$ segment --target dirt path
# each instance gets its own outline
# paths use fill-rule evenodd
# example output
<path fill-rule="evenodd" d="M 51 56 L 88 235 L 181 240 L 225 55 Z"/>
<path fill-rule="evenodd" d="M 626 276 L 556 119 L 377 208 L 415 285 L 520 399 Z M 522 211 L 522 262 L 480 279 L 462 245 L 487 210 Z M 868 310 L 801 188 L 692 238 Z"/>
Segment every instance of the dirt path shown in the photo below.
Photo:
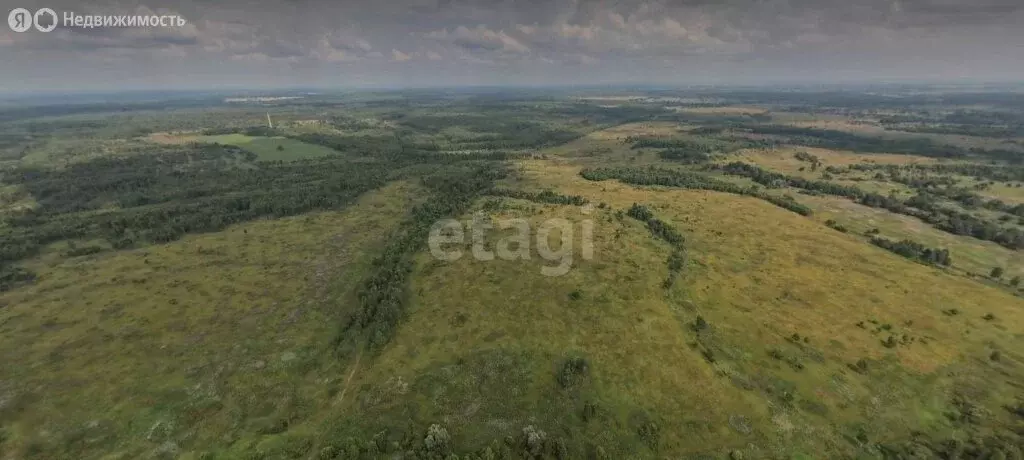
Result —
<path fill-rule="evenodd" d="M 358 369 L 362 352 L 361 349 L 357 354 L 355 359 L 348 374 L 344 385 L 342 390 L 339 395 L 335 400 L 333 405 L 338 405 L 343 401 L 346 394 L 350 386 L 353 377 Z"/>

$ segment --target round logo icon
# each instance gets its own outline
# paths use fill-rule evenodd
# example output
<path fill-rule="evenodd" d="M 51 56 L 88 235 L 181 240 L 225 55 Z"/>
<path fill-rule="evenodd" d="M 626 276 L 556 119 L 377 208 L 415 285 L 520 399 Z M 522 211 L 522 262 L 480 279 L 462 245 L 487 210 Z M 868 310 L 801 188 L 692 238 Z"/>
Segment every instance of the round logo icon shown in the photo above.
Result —
<path fill-rule="evenodd" d="M 8 20 L 9 27 L 16 32 L 24 32 L 30 29 L 33 25 L 33 15 L 26 8 L 15 8 L 9 13 Z"/>
<path fill-rule="evenodd" d="M 58 20 L 56 12 L 52 9 L 48 8 L 42 8 L 37 10 L 33 18 L 35 28 L 39 31 L 44 32 L 48 32 L 54 30 L 57 26 L 57 20 Z M 45 19 L 43 15 L 48 15 L 51 19 L 45 22 L 40 19 Z"/>

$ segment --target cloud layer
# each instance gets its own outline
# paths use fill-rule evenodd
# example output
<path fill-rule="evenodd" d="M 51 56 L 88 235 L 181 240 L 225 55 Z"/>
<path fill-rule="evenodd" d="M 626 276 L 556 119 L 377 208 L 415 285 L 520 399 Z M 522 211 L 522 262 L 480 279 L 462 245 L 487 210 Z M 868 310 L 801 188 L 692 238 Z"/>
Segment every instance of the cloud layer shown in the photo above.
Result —
<path fill-rule="evenodd" d="M 11 89 L 122 87 L 165 87 L 311 85 L 385 85 L 418 86 L 475 84 L 700 83 L 750 83 L 795 80 L 812 81 L 908 79 L 1024 79 L 1024 2 L 1017 0 L 633 0 L 597 1 L 569 0 L 356 0 L 341 2 L 322 0 L 282 0 L 275 2 L 188 0 L 171 7 L 146 0 L 116 0 L 94 5 L 66 0 L 45 3 L 59 13 L 118 15 L 181 15 L 189 22 L 181 28 L 59 28 L 52 33 L 0 31 L 1 85 Z"/>

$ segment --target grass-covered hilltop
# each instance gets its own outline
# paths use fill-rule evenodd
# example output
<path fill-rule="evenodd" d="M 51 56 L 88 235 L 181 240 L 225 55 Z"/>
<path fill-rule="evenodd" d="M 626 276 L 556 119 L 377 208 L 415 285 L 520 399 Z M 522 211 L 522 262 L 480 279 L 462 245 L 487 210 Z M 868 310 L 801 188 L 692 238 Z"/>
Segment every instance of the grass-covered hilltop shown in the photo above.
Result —
<path fill-rule="evenodd" d="M 265 99 L 180 93 L 171 99 L 0 106 L 0 460 L 41 459 L 975 459 L 1024 459 L 1024 93 L 891 88 L 860 91 L 737 89 L 640 90 L 632 89 L 268 93 Z"/>

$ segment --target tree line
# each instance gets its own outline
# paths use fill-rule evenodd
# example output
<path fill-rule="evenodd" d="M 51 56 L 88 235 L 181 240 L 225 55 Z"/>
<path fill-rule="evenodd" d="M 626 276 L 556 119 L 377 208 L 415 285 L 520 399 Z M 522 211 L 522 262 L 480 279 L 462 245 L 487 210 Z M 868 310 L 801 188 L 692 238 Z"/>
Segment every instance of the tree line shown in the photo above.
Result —
<path fill-rule="evenodd" d="M 677 276 L 682 270 L 685 264 L 685 256 L 684 237 L 675 227 L 657 218 L 651 210 L 646 206 L 634 203 L 625 214 L 630 217 L 645 223 L 647 227 L 654 236 L 670 244 L 673 249 L 667 260 L 669 273 L 668 277 L 663 283 L 663 287 L 668 288 L 673 285 Z"/>
<path fill-rule="evenodd" d="M 899 165 L 853 165 L 848 168 L 836 171 L 859 170 L 863 171 L 880 170 L 874 178 L 903 184 L 916 190 L 920 193 L 942 197 L 957 202 L 968 209 L 981 207 L 1024 218 L 1024 204 L 1013 205 L 998 199 L 988 199 L 965 187 L 958 187 L 956 178 L 945 175 L 930 175 L 928 171 L 943 171 L 939 174 L 955 174 L 974 175 L 980 180 L 987 174 L 1000 175 L 1000 180 L 1024 180 L 1024 168 L 1015 168 L 1011 167 L 990 169 L 985 166 L 977 165 L 973 167 L 969 165 L 919 165 L 927 167 L 899 167 Z M 983 189 L 989 184 L 983 183 L 974 187 L 975 191 Z M 1001 175 L 994 171 L 1004 171 Z"/>
<path fill-rule="evenodd" d="M 714 191 L 755 197 L 796 213 L 806 216 L 813 214 L 811 209 L 799 203 L 793 198 L 787 195 L 778 196 L 767 193 L 755 187 L 746 187 L 712 178 L 705 175 L 691 172 L 655 167 L 644 168 L 632 167 L 610 168 L 612 167 L 586 168 L 580 171 L 581 177 L 593 181 L 602 181 L 612 179 L 635 185 L 656 185 L 689 189 L 709 190 Z"/>
<path fill-rule="evenodd" d="M 974 163 L 946 163 L 924 164 L 891 164 L 859 163 L 844 167 L 828 166 L 825 171 L 835 173 L 841 173 L 847 170 L 854 171 L 882 171 L 889 174 L 912 173 L 921 173 L 930 172 L 940 174 L 956 174 L 973 177 L 979 180 L 984 179 L 1007 182 L 1015 181 L 1024 182 L 1024 166 L 1010 165 L 994 165 Z"/>
<path fill-rule="evenodd" d="M 715 138 L 679 138 L 644 136 L 627 136 L 623 142 L 631 145 L 631 149 L 649 148 L 708 154 L 715 153 L 728 153 L 747 148 L 766 148 L 773 147 L 778 143 L 768 140 L 758 140 L 735 137 L 719 136 Z M 720 135 L 725 128 L 710 128 L 704 127 L 687 133 L 692 136 L 699 134 L 713 134 Z"/>
<path fill-rule="evenodd" d="M 883 117 L 879 121 L 888 129 L 914 132 L 948 134 L 966 135 L 986 137 L 1011 138 L 1024 136 L 1024 115 L 1016 111 L 988 111 L 966 110 L 961 109 L 941 116 L 897 115 Z"/>
<path fill-rule="evenodd" d="M 936 249 L 927 247 L 917 242 L 907 239 L 896 241 L 889 240 L 878 236 L 873 236 L 870 240 L 872 244 L 885 249 L 909 259 L 918 261 L 923 263 L 941 266 L 947 266 L 951 265 L 951 260 L 949 251 L 945 249 Z"/>
<path fill-rule="evenodd" d="M 476 198 L 493 188 L 494 181 L 505 177 L 508 172 L 504 165 L 492 162 L 474 162 L 440 168 L 421 178 L 420 182 L 431 194 L 424 203 L 414 207 L 409 218 L 399 225 L 388 240 L 388 244 L 372 263 L 369 275 L 358 290 L 359 309 L 343 321 L 335 340 L 335 347 L 342 353 L 348 353 L 365 346 L 371 349 L 378 349 L 387 343 L 393 335 L 396 327 L 404 316 L 408 301 L 407 282 L 413 268 L 413 256 L 426 245 L 431 226 L 440 219 L 457 216 L 465 212 Z"/>
<path fill-rule="evenodd" d="M 808 128 L 779 125 L 750 125 L 743 127 L 747 132 L 764 135 L 786 136 L 789 143 L 816 147 L 874 153 L 885 153 L 915 155 L 936 158 L 958 159 L 974 156 L 1016 164 L 1024 163 L 1024 154 L 1016 150 L 998 149 L 966 148 L 937 143 L 926 137 L 891 139 L 879 137 L 866 136 L 835 130 Z"/>
<path fill-rule="evenodd" d="M 774 172 L 743 162 L 731 162 L 720 169 L 726 174 L 746 177 L 769 188 L 793 187 L 829 195 L 841 196 L 856 199 L 861 197 L 866 193 L 855 187 L 848 186 L 828 181 L 816 181 L 797 176 L 791 176 Z"/>
<path fill-rule="evenodd" d="M 870 207 L 886 209 L 892 212 L 915 217 L 930 224 L 934 227 L 952 234 L 970 236 L 975 238 L 994 242 L 1011 249 L 1024 249 L 1024 232 L 1014 227 L 1004 227 L 979 217 L 940 205 L 937 199 L 927 193 L 921 193 L 904 201 L 895 197 L 866 192 L 858 188 L 826 181 L 816 181 L 769 171 L 759 167 L 741 162 L 732 162 L 721 168 L 727 174 L 747 177 L 767 187 L 782 187 L 789 186 L 809 191 L 848 198 Z"/>
<path fill-rule="evenodd" d="M 541 192 L 533 192 L 500 188 L 493 188 L 486 191 L 485 195 L 498 196 L 519 199 L 541 203 L 582 206 L 588 203 L 587 199 L 578 195 L 563 195 L 550 190 L 545 190 Z"/>

